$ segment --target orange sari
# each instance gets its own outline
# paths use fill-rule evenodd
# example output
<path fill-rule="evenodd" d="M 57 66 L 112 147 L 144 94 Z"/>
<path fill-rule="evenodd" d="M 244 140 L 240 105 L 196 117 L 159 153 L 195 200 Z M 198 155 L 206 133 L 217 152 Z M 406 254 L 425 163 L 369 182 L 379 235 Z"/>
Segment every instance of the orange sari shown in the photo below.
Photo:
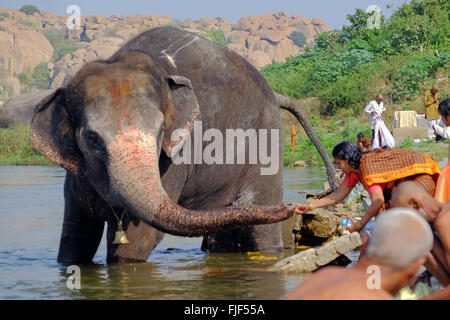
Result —
<path fill-rule="evenodd" d="M 406 180 L 411 180 L 422 184 L 429 193 L 434 196 L 436 189 L 436 183 L 440 174 L 440 168 L 436 161 L 428 155 L 423 153 L 413 151 L 396 149 L 378 149 L 362 155 L 360 163 L 360 171 L 359 176 L 362 184 L 366 190 L 373 184 L 378 183 L 387 183 L 384 190 L 385 204 L 380 211 L 383 211 L 390 207 L 390 201 L 392 194 L 398 184 Z"/>

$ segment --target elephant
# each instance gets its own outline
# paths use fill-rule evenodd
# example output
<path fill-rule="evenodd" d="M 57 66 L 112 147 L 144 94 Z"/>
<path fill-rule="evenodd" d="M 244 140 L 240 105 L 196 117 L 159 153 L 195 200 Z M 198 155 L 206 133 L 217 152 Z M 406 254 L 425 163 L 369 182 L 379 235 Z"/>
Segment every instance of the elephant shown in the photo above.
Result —
<path fill-rule="evenodd" d="M 262 176 L 261 170 L 268 163 L 197 163 L 176 163 L 185 152 L 194 151 L 195 145 L 187 143 L 199 124 L 203 132 L 211 128 L 223 134 L 228 129 L 281 130 L 280 106 L 296 114 L 315 141 L 316 146 L 321 146 L 308 121 L 292 101 L 273 92 L 261 74 L 243 58 L 227 48 L 194 34 L 170 27 L 161 27 L 144 32 L 132 39 L 108 59 L 86 63 L 65 87 L 59 88 L 36 105 L 31 128 L 30 141 L 31 147 L 67 171 L 64 187 L 65 207 L 58 257 L 59 263 L 90 263 L 96 253 L 106 222 L 107 226 L 107 262 L 145 262 L 165 233 L 192 237 L 203 236 L 202 249 L 209 252 L 223 252 L 256 251 L 280 252 L 282 248 L 280 222 L 293 215 L 294 205 L 282 203 L 282 170 Z M 123 222 L 123 228 L 130 243 L 118 244 L 113 242 L 119 221 Z M 272 153 L 282 159 L 283 146 L 281 134 Z M 245 151 L 247 158 L 251 155 L 247 144 Z M 174 138 L 176 132 L 182 133 Z"/>

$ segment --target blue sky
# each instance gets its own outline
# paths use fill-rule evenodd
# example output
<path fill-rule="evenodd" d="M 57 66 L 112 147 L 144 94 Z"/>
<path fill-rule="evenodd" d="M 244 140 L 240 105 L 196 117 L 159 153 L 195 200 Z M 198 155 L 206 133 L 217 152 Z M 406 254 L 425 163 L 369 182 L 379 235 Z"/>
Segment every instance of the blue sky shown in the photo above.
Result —
<path fill-rule="evenodd" d="M 340 28 L 346 23 L 346 15 L 354 12 L 356 8 L 366 9 L 370 5 L 377 5 L 382 9 L 384 16 L 389 16 L 393 9 L 386 9 L 387 4 L 395 8 L 409 1 L 403 0 L 226 0 L 217 1 L 212 0 L 105 0 L 0 0 L 0 8 L 8 8 L 17 9 L 26 4 L 36 5 L 41 11 L 48 11 L 58 15 L 67 15 L 66 8 L 72 4 L 80 6 L 82 16 L 97 14 L 105 16 L 117 15 L 154 14 L 160 15 L 167 14 L 174 18 L 182 20 L 188 19 L 197 20 L 202 17 L 222 17 L 236 23 L 241 17 L 248 16 L 252 14 L 261 15 L 269 13 L 286 12 L 290 15 L 294 14 L 307 18 L 320 17 L 331 29 Z"/>

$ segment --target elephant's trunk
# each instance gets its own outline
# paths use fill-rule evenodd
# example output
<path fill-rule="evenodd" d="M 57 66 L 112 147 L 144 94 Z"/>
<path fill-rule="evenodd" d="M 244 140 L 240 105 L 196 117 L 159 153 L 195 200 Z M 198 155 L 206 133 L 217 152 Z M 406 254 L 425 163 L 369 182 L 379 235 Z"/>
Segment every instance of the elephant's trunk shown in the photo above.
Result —
<path fill-rule="evenodd" d="M 169 198 L 162 186 L 158 164 L 158 149 L 155 137 L 150 133 L 134 130 L 119 135 L 108 147 L 110 156 L 108 167 L 111 182 L 112 194 L 119 199 L 124 207 L 148 224 L 164 232 L 181 236 L 200 236 L 244 225 L 250 225 L 274 223 L 284 220 L 292 216 L 295 206 L 290 204 L 267 207 L 248 206 L 242 207 L 230 207 L 200 211 L 189 210 L 178 205 Z"/>

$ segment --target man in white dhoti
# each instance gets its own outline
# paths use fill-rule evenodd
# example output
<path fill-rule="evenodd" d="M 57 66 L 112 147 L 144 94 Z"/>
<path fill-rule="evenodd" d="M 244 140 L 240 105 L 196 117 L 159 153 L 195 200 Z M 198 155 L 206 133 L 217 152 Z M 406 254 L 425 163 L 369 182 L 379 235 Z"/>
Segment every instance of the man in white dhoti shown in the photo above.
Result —
<path fill-rule="evenodd" d="M 383 119 L 385 110 L 383 102 L 383 96 L 380 94 L 378 94 L 375 100 L 372 101 L 365 107 L 364 112 L 370 116 L 370 123 L 372 131 L 372 147 L 373 149 L 385 147 L 386 146 L 391 148 L 395 146 L 395 142 L 393 137 L 385 125 Z"/>

